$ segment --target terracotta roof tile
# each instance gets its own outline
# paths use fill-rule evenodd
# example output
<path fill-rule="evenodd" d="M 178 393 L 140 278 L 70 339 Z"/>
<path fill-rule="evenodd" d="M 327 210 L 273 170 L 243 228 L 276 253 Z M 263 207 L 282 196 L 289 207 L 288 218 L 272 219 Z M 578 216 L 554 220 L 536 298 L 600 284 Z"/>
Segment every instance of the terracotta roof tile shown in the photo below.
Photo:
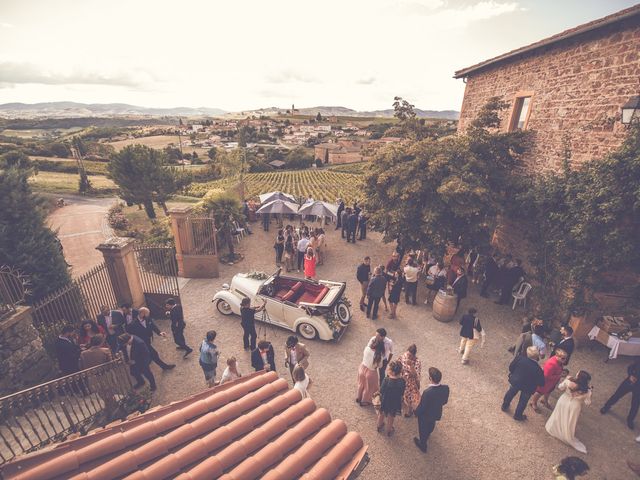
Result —
<path fill-rule="evenodd" d="M 454 78 L 462 78 L 467 76 L 472 73 L 494 64 L 513 58 L 525 53 L 533 51 L 551 45 L 587 32 L 591 31 L 640 15 L 640 4 L 638 4 L 605 17 L 580 25 L 529 45 L 514 50 L 466 68 L 459 70 L 454 73 Z"/>
<path fill-rule="evenodd" d="M 172 404 L 154 409 L 134 419 L 113 425 L 95 433 L 59 444 L 51 450 L 23 456 L 4 466 L 2 472 L 5 479 L 38 480 L 54 479 L 93 480 L 150 480 L 174 478 L 185 480 L 220 478 L 248 480 L 254 478 L 276 479 L 295 478 L 317 479 L 346 478 L 358 465 L 367 452 L 359 433 L 347 432 L 346 424 L 340 420 L 331 420 L 329 412 L 323 408 L 317 409 L 312 399 L 302 399 L 299 391 L 288 389 L 288 383 L 274 372 L 261 372 L 209 390 Z"/>

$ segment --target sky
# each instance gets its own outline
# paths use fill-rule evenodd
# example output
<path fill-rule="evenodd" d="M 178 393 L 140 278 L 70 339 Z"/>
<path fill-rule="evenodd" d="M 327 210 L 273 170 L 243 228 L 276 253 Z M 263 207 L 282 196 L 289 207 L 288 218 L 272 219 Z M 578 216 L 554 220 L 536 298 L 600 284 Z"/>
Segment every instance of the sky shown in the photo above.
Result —
<path fill-rule="evenodd" d="M 422 109 L 459 110 L 464 90 L 464 82 L 452 78 L 454 71 L 636 4 L 635 0 L 176 0 L 0 0 L 0 103 L 66 101 L 90 103 L 126 103 L 150 107 L 208 107 L 236 111 L 268 107 L 344 106 L 363 111 L 390 108 L 397 94 Z"/>

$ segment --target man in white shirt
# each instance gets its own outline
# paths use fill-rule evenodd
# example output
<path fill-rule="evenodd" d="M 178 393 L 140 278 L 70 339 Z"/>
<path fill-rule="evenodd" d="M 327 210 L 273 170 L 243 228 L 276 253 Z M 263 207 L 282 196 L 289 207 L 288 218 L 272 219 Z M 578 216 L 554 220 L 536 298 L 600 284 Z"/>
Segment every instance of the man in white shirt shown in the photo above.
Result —
<path fill-rule="evenodd" d="M 415 263 L 415 261 L 410 257 L 407 264 L 404 268 L 405 280 L 405 302 L 408 304 L 416 305 L 417 286 L 419 269 Z"/>
<path fill-rule="evenodd" d="M 380 382 L 381 384 L 385 376 L 386 367 L 391 360 L 393 356 L 393 341 L 387 335 L 386 329 L 382 328 L 376 329 L 376 333 L 369 341 L 369 345 L 375 339 L 384 342 L 384 356 L 383 363 L 379 370 Z"/>
<path fill-rule="evenodd" d="M 304 257 L 310 240 L 306 235 L 300 238 L 297 244 L 297 254 L 298 252 L 297 261 L 297 271 L 299 272 L 303 269 L 304 265 Z"/>

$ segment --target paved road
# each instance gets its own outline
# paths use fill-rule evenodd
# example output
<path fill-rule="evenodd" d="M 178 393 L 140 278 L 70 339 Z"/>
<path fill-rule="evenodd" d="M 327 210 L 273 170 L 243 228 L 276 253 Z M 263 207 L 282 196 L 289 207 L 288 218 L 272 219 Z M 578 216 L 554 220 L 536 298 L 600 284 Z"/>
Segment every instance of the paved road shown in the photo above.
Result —
<path fill-rule="evenodd" d="M 102 261 L 102 254 L 95 247 L 113 234 L 106 220 L 106 215 L 110 206 L 115 202 L 115 198 L 91 198 L 69 195 L 64 195 L 66 206 L 57 209 L 47 218 L 51 228 L 58 231 L 58 236 L 62 244 L 67 262 L 72 265 L 72 277 L 78 277 Z"/>

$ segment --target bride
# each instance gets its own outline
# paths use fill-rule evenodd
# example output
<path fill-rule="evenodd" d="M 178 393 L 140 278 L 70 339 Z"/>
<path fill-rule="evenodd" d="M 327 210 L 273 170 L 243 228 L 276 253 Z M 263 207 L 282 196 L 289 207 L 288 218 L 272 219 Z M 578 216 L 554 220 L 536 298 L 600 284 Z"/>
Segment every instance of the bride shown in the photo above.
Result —
<path fill-rule="evenodd" d="M 583 404 L 590 405 L 592 388 L 589 384 L 591 380 L 590 374 L 585 371 L 580 370 L 575 377 L 569 377 L 558 385 L 558 389 L 565 391 L 558 401 L 554 410 L 547 422 L 545 427 L 548 433 L 571 446 L 580 452 L 587 453 L 586 446 L 575 437 L 575 430 L 579 415 Z"/>

